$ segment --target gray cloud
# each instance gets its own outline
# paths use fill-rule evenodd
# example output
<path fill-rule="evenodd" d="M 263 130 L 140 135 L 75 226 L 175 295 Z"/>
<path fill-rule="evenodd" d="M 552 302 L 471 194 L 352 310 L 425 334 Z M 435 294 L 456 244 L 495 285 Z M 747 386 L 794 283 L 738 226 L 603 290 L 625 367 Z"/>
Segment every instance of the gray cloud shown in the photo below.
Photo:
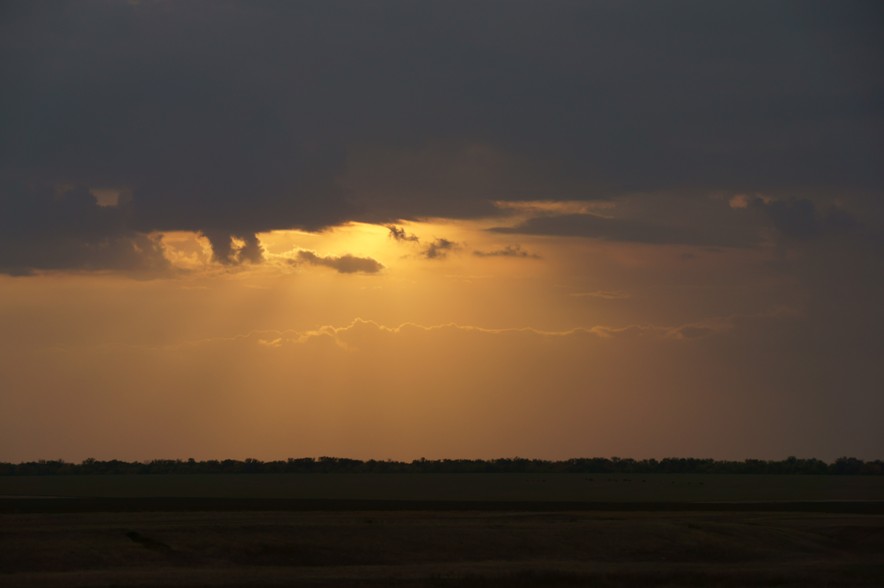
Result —
<path fill-rule="evenodd" d="M 428 259 L 442 259 L 446 257 L 449 252 L 459 248 L 457 243 L 444 238 L 436 238 L 434 241 L 426 245 L 420 254 Z M 387 225 L 386 227 L 389 231 L 389 236 L 395 240 L 401 242 L 409 242 L 420 243 L 420 238 L 416 235 L 407 233 L 404 228 L 393 225 Z"/>
<path fill-rule="evenodd" d="M 458 244 L 445 238 L 437 238 L 422 251 L 422 255 L 428 259 L 442 259 L 446 257 L 449 252 L 458 248 Z"/>
<path fill-rule="evenodd" d="M 830 206 L 822 212 L 813 201 L 807 198 L 767 199 L 758 196 L 750 198 L 743 197 L 746 206 L 764 212 L 778 232 L 787 239 L 806 240 L 834 234 L 843 234 L 860 227 L 860 223 L 847 210 L 834 206 Z"/>
<path fill-rule="evenodd" d="M 313 251 L 298 251 L 298 261 L 307 264 L 328 267 L 334 269 L 340 273 L 376 273 L 381 271 L 384 267 L 381 263 L 371 258 L 362 258 L 347 254 L 339 257 L 331 256 L 324 257 L 316 255 Z"/>
<path fill-rule="evenodd" d="M 387 225 L 386 227 L 389 231 L 389 236 L 397 241 L 404 241 L 419 242 L 419 238 L 415 235 L 406 233 L 404 228 L 393 225 Z"/>
<path fill-rule="evenodd" d="M 859 2 L 705 3 L 678 4 L 497 2 L 381 2 L 267 3 L 161 2 L 97 2 L 4 3 L 0 29 L 0 179 L 35 186 L 75 185 L 129 190 L 133 198 L 115 232 L 102 223 L 91 225 L 87 240 L 128 245 L 118 237 L 160 230 L 196 230 L 212 235 L 216 259 L 229 263 L 261 259 L 254 243 L 233 255 L 225 248 L 231 236 L 250 241 L 255 232 L 287 228 L 315 230 L 349 220 L 384 222 L 430 216 L 473 217 L 494 213 L 494 199 L 596 199 L 628 192 L 706 191 L 798 193 L 805 188 L 855 194 L 861 205 L 884 217 L 876 196 L 884 182 L 880 156 L 884 148 L 884 83 L 876 73 L 884 69 L 880 32 L 881 6 Z M 674 235 L 653 225 L 616 226 L 596 219 L 531 220 L 525 231 L 601 232 L 643 242 L 697 242 L 690 230 Z M 54 213 L 50 201 L 8 207 L 24 241 L 31 244 Z M 8 250 L 0 253 L 0 266 L 29 265 Z"/>
<path fill-rule="evenodd" d="M 507 257 L 530 258 L 537 258 L 539 257 L 535 254 L 522 249 L 520 245 L 516 244 L 517 245 L 508 245 L 501 249 L 487 251 L 477 250 L 473 252 L 474 255 L 480 257 Z"/>
<path fill-rule="evenodd" d="M 244 262 L 259 263 L 263 260 L 263 250 L 255 234 L 251 233 L 232 235 L 227 231 L 211 230 L 203 230 L 203 234 L 209 241 L 213 254 L 213 260 L 224 265 L 239 264 Z M 243 242 L 236 247 L 234 243 L 234 237 Z"/>
<path fill-rule="evenodd" d="M 100 207 L 92 193 L 82 187 L 62 189 L 37 188 L 9 182 L 0 185 L 0 272 L 15 275 L 25 275 L 42 270 L 74 269 L 97 270 L 115 270 L 145 275 L 158 275 L 170 271 L 170 266 L 163 253 L 163 245 L 159 239 L 129 228 L 127 221 L 132 211 L 124 201 L 117 207 Z"/>

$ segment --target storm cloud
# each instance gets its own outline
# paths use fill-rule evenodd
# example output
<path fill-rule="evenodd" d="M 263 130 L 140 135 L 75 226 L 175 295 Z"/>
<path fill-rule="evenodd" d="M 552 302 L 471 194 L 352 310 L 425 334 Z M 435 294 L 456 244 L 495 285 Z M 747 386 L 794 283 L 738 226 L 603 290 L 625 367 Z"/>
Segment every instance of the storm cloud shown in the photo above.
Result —
<path fill-rule="evenodd" d="M 56 189 L 36 189 L 23 184 L 8 182 L 0 189 L 0 272 L 15 275 L 28 275 L 36 271 L 75 268 L 91 270 L 116 270 L 144 275 L 161 275 L 171 270 L 163 252 L 161 239 L 129 228 L 128 221 L 132 214 L 131 207 L 124 202 L 116 206 L 99 206 L 95 195 L 83 187 L 60 187 Z"/>
<path fill-rule="evenodd" d="M 277 229 L 317 230 L 351 220 L 386 223 L 422 217 L 478 217 L 492 213 L 496 200 L 595 200 L 629 192 L 708 191 L 799 193 L 803 187 L 850 195 L 880 223 L 884 124 L 884 55 L 880 33 L 882 7 L 866 2 L 702 3 L 430 2 L 122 2 L 3 3 L 0 9 L 0 185 L 5 229 L 15 226 L 0 252 L 0 272 L 25 272 L 41 268 L 116 268 L 158 263 L 146 236 L 155 231 L 192 230 L 208 236 L 218 263 L 260 262 L 256 233 Z M 624 225 L 583 217 L 529 221 L 520 231 L 600 235 L 650 243 L 708 241 L 690 230 L 672 233 L 653 225 Z M 59 218 L 59 200 L 28 197 L 18 185 L 46 195 L 62 186 L 125 190 L 132 200 L 114 211 L 84 209 Z"/>

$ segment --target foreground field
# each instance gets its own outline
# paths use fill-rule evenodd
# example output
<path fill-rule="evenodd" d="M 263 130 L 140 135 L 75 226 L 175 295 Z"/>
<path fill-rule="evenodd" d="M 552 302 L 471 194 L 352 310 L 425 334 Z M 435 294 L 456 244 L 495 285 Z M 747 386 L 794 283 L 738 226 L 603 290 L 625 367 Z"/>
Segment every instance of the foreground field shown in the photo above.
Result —
<path fill-rule="evenodd" d="M 863 515 L 756 513 L 504 512 L 268 512 L 0 514 L 0 585 L 60 587 L 85 586 L 478 586 L 497 585 L 520 586 L 880 586 L 884 576 L 884 517 Z"/>
<path fill-rule="evenodd" d="M 52 587 L 177 586 L 445 587 L 449 586 L 884 586 L 884 493 L 880 477 L 836 476 L 610 476 L 454 475 L 284 475 L 129 476 L 61 476 L 0 478 L 0 586 Z"/>
<path fill-rule="evenodd" d="M 119 498 L 155 497 L 383 501 L 593 502 L 656 503 L 858 501 L 884 501 L 884 476 L 745 475 L 657 474 L 646 475 L 584 474 L 536 475 L 532 474 L 203 474 L 199 475 L 75 475 L 0 477 L 0 496 L 114 497 Z"/>

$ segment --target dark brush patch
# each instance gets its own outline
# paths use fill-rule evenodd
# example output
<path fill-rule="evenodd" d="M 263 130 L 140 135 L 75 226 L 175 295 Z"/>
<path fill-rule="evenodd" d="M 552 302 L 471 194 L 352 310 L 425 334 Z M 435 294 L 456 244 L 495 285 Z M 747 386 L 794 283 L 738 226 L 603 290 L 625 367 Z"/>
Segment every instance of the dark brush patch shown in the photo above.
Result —
<path fill-rule="evenodd" d="M 124 533 L 130 540 L 152 551 L 166 555 L 173 556 L 177 555 L 177 552 L 170 546 L 164 543 L 143 535 L 136 531 L 128 531 Z"/>

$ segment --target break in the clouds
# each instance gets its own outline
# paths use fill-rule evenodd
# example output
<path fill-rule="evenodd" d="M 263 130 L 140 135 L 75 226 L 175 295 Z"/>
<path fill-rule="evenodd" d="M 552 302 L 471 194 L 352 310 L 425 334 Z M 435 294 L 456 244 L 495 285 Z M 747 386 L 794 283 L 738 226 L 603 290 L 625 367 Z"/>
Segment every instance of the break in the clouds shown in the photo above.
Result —
<path fill-rule="evenodd" d="M 472 218 L 495 214 L 495 201 L 598 201 L 638 192 L 649 207 L 660 194 L 763 193 L 778 197 L 846 198 L 848 211 L 881 224 L 883 96 L 882 6 L 872 2 L 684 3 L 478 1 L 281 3 L 277 2 L 4 2 L 0 8 L 0 209 L 6 241 L 0 251 L 0 268 L 7 273 L 66 268 L 128 269 L 161 263 L 146 236 L 156 231 L 193 230 L 208 236 L 218 263 L 260 262 L 259 232 L 295 228 L 311 231 L 353 220 L 385 223 L 425 217 Z M 585 235 L 645 243 L 734 244 L 732 237 L 717 239 L 703 217 L 686 219 L 680 228 L 581 216 L 529 220 L 518 228 L 522 233 Z M 64 188 L 127 193 L 127 203 L 111 212 L 83 208 L 68 216 L 65 201 L 39 196 Z M 775 222 L 806 233 L 807 227 L 776 219 L 801 212 L 770 210 Z"/>
<path fill-rule="evenodd" d="M 305 251 L 303 250 L 298 252 L 297 262 L 313 265 L 328 267 L 333 269 L 340 273 L 376 273 L 381 271 L 384 266 L 374 259 L 365 257 L 358 257 L 348 254 L 339 257 L 333 256 L 320 256 L 311 251 Z"/>

